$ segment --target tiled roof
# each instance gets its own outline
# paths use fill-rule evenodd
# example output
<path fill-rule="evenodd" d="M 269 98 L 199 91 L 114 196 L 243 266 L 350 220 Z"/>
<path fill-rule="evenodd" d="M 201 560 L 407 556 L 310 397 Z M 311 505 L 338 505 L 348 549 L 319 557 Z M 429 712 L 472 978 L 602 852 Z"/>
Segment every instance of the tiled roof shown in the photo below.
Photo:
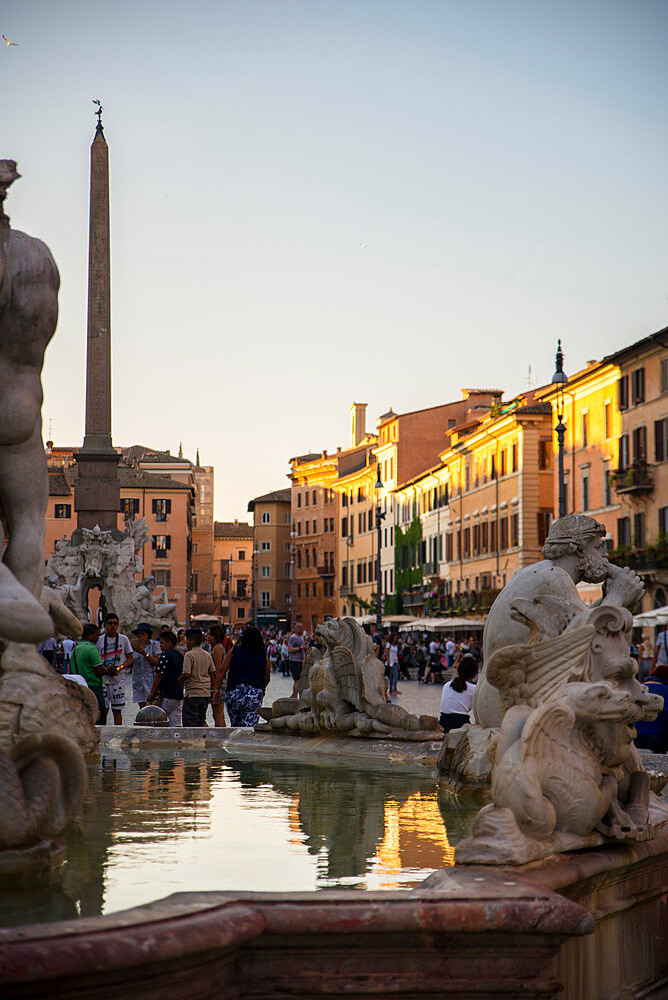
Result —
<path fill-rule="evenodd" d="M 291 503 L 291 489 L 290 487 L 275 491 L 255 498 L 248 503 L 248 511 L 253 512 L 255 503 L 263 503 L 282 502 Z"/>
<path fill-rule="evenodd" d="M 189 484 L 180 482 L 166 475 L 149 472 L 133 467 L 119 466 L 118 472 L 121 488 L 130 489 L 137 488 L 185 491 L 192 490 Z"/>
<path fill-rule="evenodd" d="M 214 524 L 214 538 L 252 538 L 253 532 L 252 526 L 246 522 L 218 522 L 217 520 Z"/>
<path fill-rule="evenodd" d="M 188 459 L 173 455 L 169 452 L 161 451 L 144 446 L 138 445 L 122 448 L 122 454 L 127 462 L 149 462 L 190 464 Z"/>
<path fill-rule="evenodd" d="M 521 406 L 512 412 L 517 416 L 521 416 L 523 414 L 531 414 L 552 413 L 552 408 L 550 402 L 537 402 L 535 403 L 531 403 L 525 406 Z"/>
<path fill-rule="evenodd" d="M 72 488 L 67 476 L 61 469 L 57 471 L 49 471 L 48 479 L 49 489 L 49 496 L 58 496 L 67 497 L 71 496 Z"/>

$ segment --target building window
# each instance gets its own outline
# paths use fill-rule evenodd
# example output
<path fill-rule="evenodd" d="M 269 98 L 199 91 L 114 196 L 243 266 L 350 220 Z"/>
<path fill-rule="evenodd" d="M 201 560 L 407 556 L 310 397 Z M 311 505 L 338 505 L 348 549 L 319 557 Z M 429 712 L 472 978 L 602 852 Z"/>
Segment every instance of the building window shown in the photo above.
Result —
<path fill-rule="evenodd" d="M 668 393 L 668 357 L 661 359 L 660 366 L 660 379 L 661 393 L 663 394 Z"/>
<path fill-rule="evenodd" d="M 313 592 L 312 594 L 313 598 L 317 598 L 317 586 L 315 582 L 314 582 L 312 586 L 312 590 Z"/>
<path fill-rule="evenodd" d="M 284 566 L 284 576 L 288 578 L 292 577 L 292 564 L 290 563 L 285 563 Z"/>
<path fill-rule="evenodd" d="M 261 591 L 261 608 L 269 608 L 271 605 L 271 600 L 270 602 L 271 595 L 269 591 Z"/>
<path fill-rule="evenodd" d="M 301 536 L 302 532 L 302 526 L 301 522 L 298 522 L 297 525 L 297 535 L 300 536 Z"/>
<path fill-rule="evenodd" d="M 613 474 L 610 469 L 606 468 L 604 470 L 604 506 L 610 506 L 612 503 L 612 494 Z"/>
<path fill-rule="evenodd" d="M 644 425 L 634 429 L 632 436 L 633 446 L 633 461 L 635 465 L 646 461 L 647 454 L 646 445 L 646 428 Z"/>
<path fill-rule="evenodd" d="M 285 516 L 285 523 L 287 524 L 291 524 L 291 517 L 290 513 L 286 513 Z"/>
<path fill-rule="evenodd" d="M 301 598 L 302 595 L 301 590 L 301 585 L 299 582 L 297 585 L 297 598 Z"/>
<path fill-rule="evenodd" d="M 329 522 L 329 527 L 330 533 L 334 533 L 334 517 L 330 517 Z"/>
<path fill-rule="evenodd" d="M 629 438 L 628 434 L 624 434 L 619 438 L 618 453 L 618 466 L 619 470 L 624 470 L 628 468 L 630 463 L 629 444 Z"/>
<path fill-rule="evenodd" d="M 262 567 L 261 565 L 261 577 L 265 579 L 270 578 L 271 572 L 270 566 L 263 565 Z"/>
<path fill-rule="evenodd" d="M 156 558 L 167 558 L 167 554 L 171 547 L 171 535 L 154 535 L 152 545 Z"/>
<path fill-rule="evenodd" d="M 658 522 L 659 537 L 663 536 L 664 540 L 668 537 L 668 506 L 664 506 L 658 510 Z"/>
<path fill-rule="evenodd" d="M 166 522 L 171 511 L 171 499 L 164 499 L 154 498 L 152 501 L 152 512 L 157 522 Z"/>
<path fill-rule="evenodd" d="M 612 407 L 610 403 L 606 403 L 604 407 L 604 416 L 605 438 L 608 439 L 612 436 Z"/>
<path fill-rule="evenodd" d="M 668 460 L 668 418 L 664 418 L 655 422 L 655 462 L 661 462 Z"/>
<path fill-rule="evenodd" d="M 631 377 L 631 381 L 632 401 L 635 406 L 645 401 L 645 389 L 644 368 L 642 367 L 633 371 Z"/>
<path fill-rule="evenodd" d="M 267 524 L 271 523 L 270 514 L 269 512 L 265 511 L 266 512 L 262 512 L 261 519 L 262 524 Z"/>
<path fill-rule="evenodd" d="M 513 514 L 510 519 L 511 533 L 511 547 L 519 547 L 519 514 Z"/>
<path fill-rule="evenodd" d="M 260 550 L 263 551 L 271 551 L 271 542 L 269 541 L 261 541 L 260 546 Z"/>
<path fill-rule="evenodd" d="M 471 536 L 470 527 L 465 527 L 463 534 L 463 558 L 470 558 L 471 544 Z"/>
<path fill-rule="evenodd" d="M 629 516 L 618 518 L 617 524 L 618 528 L 618 547 L 625 547 L 631 545 L 631 526 Z"/>
<path fill-rule="evenodd" d="M 120 505 L 120 510 L 126 520 L 131 520 L 140 513 L 140 502 L 138 498 L 121 498 Z"/>
<path fill-rule="evenodd" d="M 247 596 L 247 581 L 245 578 L 236 579 L 236 595 L 237 599 L 245 599 Z"/>
<path fill-rule="evenodd" d="M 539 441 L 539 469 L 544 470 L 548 470 L 552 468 L 553 449 L 552 440 L 550 439 L 543 439 Z"/>
<path fill-rule="evenodd" d="M 540 547 L 545 543 L 553 517 L 552 511 L 548 509 L 542 509 L 537 513 L 538 525 L 538 543 Z"/>
<path fill-rule="evenodd" d="M 199 574 L 193 572 L 191 579 L 191 586 L 193 593 L 197 593 L 199 589 Z"/>
<path fill-rule="evenodd" d="M 301 509 L 302 504 L 302 500 L 301 493 L 297 492 L 297 507 Z"/>
<path fill-rule="evenodd" d="M 314 519 L 312 523 L 313 534 L 317 534 L 317 521 Z"/>
<path fill-rule="evenodd" d="M 582 511 L 585 512 L 589 509 L 589 473 L 583 473 L 581 480 L 581 497 Z"/>
<path fill-rule="evenodd" d="M 617 384 L 618 406 L 619 410 L 626 410 L 629 405 L 628 380 L 628 375 L 624 375 L 619 378 Z"/>
<path fill-rule="evenodd" d="M 54 515 L 56 519 L 71 519 L 71 504 L 59 503 L 60 504 L 55 504 Z"/>
<path fill-rule="evenodd" d="M 514 473 L 518 471 L 518 447 L 517 443 L 513 443 L 511 448 L 512 456 L 512 472 Z"/>
<path fill-rule="evenodd" d="M 503 517 L 500 521 L 500 549 L 504 550 L 508 548 L 508 517 Z"/>
<path fill-rule="evenodd" d="M 329 527 L 329 523 L 328 518 L 324 518 L 324 532 L 328 534 Z"/>
<path fill-rule="evenodd" d="M 633 521 L 633 543 L 636 548 L 643 548 L 645 543 L 645 516 L 644 512 L 638 512 L 634 514 Z"/>
<path fill-rule="evenodd" d="M 157 586 L 170 587 L 171 585 L 171 569 L 156 569 L 152 572 Z"/>
<path fill-rule="evenodd" d="M 236 614 L 238 619 L 244 619 L 245 617 L 245 608 L 243 606 L 236 608 Z"/>
<path fill-rule="evenodd" d="M 305 506 L 309 506 L 309 492 L 310 491 L 306 490 L 304 496 L 304 502 Z"/>
<path fill-rule="evenodd" d="M 307 599 L 309 596 L 309 584 L 307 581 L 304 586 L 305 596 Z"/>
<path fill-rule="evenodd" d="M 245 550 L 238 550 L 237 559 L 240 561 L 244 561 L 246 558 L 246 554 Z"/>
<path fill-rule="evenodd" d="M 506 475 L 506 457 L 507 453 L 505 448 L 502 448 L 500 455 L 500 474 L 502 477 Z"/>
<path fill-rule="evenodd" d="M 309 550 L 307 547 L 304 551 L 305 562 L 305 566 L 306 568 L 310 568 L 310 557 Z"/>
<path fill-rule="evenodd" d="M 317 501 L 316 495 L 316 491 L 315 488 L 312 492 L 312 502 L 314 506 L 316 505 Z"/>
<path fill-rule="evenodd" d="M 586 448 L 588 445 L 588 412 L 582 413 L 581 426 L 581 444 L 582 448 Z"/>
<path fill-rule="evenodd" d="M 348 517 L 342 517 L 341 522 L 341 536 L 345 538 L 348 536 Z"/>
<path fill-rule="evenodd" d="M 309 531 L 310 523 L 310 522 L 308 520 L 304 522 L 305 528 L 305 534 L 307 535 L 311 532 Z"/>

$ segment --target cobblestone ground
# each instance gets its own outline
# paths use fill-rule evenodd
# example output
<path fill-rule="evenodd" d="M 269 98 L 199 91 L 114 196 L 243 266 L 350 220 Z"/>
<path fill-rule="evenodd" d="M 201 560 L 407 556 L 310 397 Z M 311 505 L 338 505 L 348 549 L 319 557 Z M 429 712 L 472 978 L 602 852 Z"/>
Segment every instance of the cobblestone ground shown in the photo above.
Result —
<path fill-rule="evenodd" d="M 423 685 L 414 680 L 399 682 L 399 694 L 392 697 L 392 701 L 414 714 L 439 715 L 442 684 Z M 272 672 L 270 683 L 265 694 L 264 705 L 270 705 L 275 699 L 291 696 L 293 679 L 283 677 L 279 672 Z M 126 704 L 122 714 L 124 725 L 133 725 L 138 708 L 132 699 L 132 688 L 131 673 L 125 670 Z M 207 723 L 214 725 L 210 707 L 207 712 Z M 108 721 L 111 725 L 113 721 L 110 711 Z"/>

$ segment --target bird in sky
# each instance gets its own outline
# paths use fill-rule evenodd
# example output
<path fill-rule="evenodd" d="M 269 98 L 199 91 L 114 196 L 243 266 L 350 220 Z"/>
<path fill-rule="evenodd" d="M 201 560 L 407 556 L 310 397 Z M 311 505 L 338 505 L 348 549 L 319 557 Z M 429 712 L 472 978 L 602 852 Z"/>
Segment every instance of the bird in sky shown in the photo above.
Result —
<path fill-rule="evenodd" d="M 3 34 L 2 37 L 4 40 L 7 46 L 16 46 L 19 44 L 13 42 L 8 39 L 6 35 Z"/>

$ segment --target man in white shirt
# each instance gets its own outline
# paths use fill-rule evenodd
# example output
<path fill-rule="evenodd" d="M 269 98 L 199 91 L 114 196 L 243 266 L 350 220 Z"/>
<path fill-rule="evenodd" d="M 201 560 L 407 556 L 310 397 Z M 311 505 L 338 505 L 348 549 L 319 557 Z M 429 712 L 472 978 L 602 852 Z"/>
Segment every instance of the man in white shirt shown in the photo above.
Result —
<path fill-rule="evenodd" d="M 125 705 L 125 682 L 121 671 L 131 666 L 133 661 L 133 653 L 131 643 L 127 636 L 119 632 L 119 619 L 115 613 L 109 613 L 105 618 L 105 634 L 98 640 L 97 645 L 104 668 L 115 668 L 115 672 L 108 676 L 104 675 L 104 683 L 105 703 L 107 711 L 111 707 L 115 725 L 122 726 L 122 710 Z M 101 725 L 106 724 L 106 716 L 99 721 Z"/>

